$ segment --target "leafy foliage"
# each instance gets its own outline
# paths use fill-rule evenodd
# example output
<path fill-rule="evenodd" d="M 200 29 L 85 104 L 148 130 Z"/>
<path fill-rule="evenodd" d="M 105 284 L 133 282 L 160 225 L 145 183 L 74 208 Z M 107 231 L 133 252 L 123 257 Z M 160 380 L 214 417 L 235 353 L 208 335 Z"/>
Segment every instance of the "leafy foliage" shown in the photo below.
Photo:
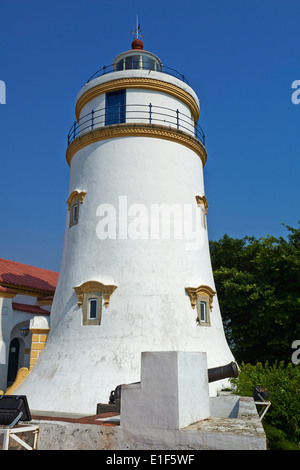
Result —
<path fill-rule="evenodd" d="M 235 389 L 235 393 L 241 396 L 253 396 L 253 389 L 255 385 L 260 385 L 269 390 L 270 396 L 271 406 L 263 419 L 263 423 L 269 443 L 269 448 L 274 449 L 282 449 L 299 450 L 298 443 L 300 439 L 300 409 L 299 405 L 300 383 L 300 367 L 291 363 L 286 364 L 282 361 L 269 365 L 268 361 L 264 364 L 260 363 L 254 365 L 241 363 L 240 368 L 239 377 L 235 379 L 230 379 Z"/>
<path fill-rule="evenodd" d="M 254 385 L 261 385 L 269 390 L 271 406 L 262 420 L 270 449 L 299 450 L 300 430 L 300 409 L 299 405 L 300 387 L 300 365 L 292 364 L 291 357 L 293 353 L 292 345 L 295 340 L 300 340 L 300 324 L 299 320 L 300 302 L 300 229 L 285 226 L 288 231 L 287 239 L 270 236 L 263 238 L 246 237 L 242 239 L 234 239 L 225 234 L 219 241 L 210 242 L 210 249 L 216 285 L 225 331 L 229 345 L 240 367 L 239 377 L 231 380 L 235 387 L 235 393 L 244 396 L 253 396 Z"/>
<path fill-rule="evenodd" d="M 289 232 L 286 240 L 282 237 L 276 238 L 269 235 L 265 238 L 246 237 L 242 239 L 234 239 L 225 234 L 219 241 L 210 241 L 210 249 L 215 281 L 226 335 L 230 346 L 238 362 L 244 361 L 252 363 L 261 362 L 290 361 L 292 352 L 291 347 L 294 340 L 300 339 L 300 324 L 299 320 L 300 302 L 300 229 L 285 226 Z"/>

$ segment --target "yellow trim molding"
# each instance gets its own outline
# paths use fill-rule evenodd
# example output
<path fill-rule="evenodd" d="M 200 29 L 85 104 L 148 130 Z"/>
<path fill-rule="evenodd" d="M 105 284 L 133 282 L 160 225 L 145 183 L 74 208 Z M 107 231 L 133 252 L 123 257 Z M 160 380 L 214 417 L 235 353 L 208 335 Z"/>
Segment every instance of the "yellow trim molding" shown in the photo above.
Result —
<path fill-rule="evenodd" d="M 37 297 L 41 297 L 43 295 L 54 295 L 54 291 L 49 291 L 34 289 L 28 288 L 24 286 L 22 286 L 1 282 L 0 284 L 1 286 L 12 290 L 15 291 L 15 295 L 19 294 Z M 0 296 L 1 298 L 3 293 L 4 295 L 4 292 L 0 292 Z"/>
<path fill-rule="evenodd" d="M 0 291 L 0 298 L 7 298 L 11 299 L 15 297 L 17 294 L 18 293 L 14 293 L 8 292 Z"/>
<path fill-rule="evenodd" d="M 203 204 L 205 209 L 205 214 L 207 214 L 208 204 L 206 197 L 204 195 L 202 196 L 196 195 L 195 198 L 196 196 L 197 205 L 199 205 Z"/>
<path fill-rule="evenodd" d="M 78 299 L 78 304 L 79 308 L 81 308 L 83 301 L 84 294 L 91 292 L 98 292 L 103 294 L 104 296 L 104 304 L 106 308 L 109 306 L 110 298 L 112 294 L 117 287 L 118 286 L 112 285 L 107 285 L 100 283 L 102 282 L 94 281 L 88 281 L 78 286 L 73 288 L 75 291 L 77 295 Z"/>
<path fill-rule="evenodd" d="M 212 310 L 213 297 L 216 293 L 215 291 L 208 286 L 204 285 L 200 285 L 200 286 L 195 288 L 193 287 L 186 287 L 185 289 L 188 294 L 190 297 L 191 305 L 193 309 L 195 308 L 196 304 L 197 296 L 203 296 L 208 297 L 210 310 Z"/>
<path fill-rule="evenodd" d="M 87 192 L 83 191 L 79 192 L 78 190 L 74 190 L 69 196 L 68 200 L 66 201 L 68 205 L 68 210 L 70 210 L 71 203 L 75 200 L 80 199 L 81 204 L 83 204 L 86 193 Z"/>
<path fill-rule="evenodd" d="M 29 373 L 29 369 L 25 367 L 23 367 L 18 370 L 15 381 L 14 382 L 11 386 L 6 389 L 5 395 L 11 395 L 13 391 L 17 388 L 28 375 Z"/>
<path fill-rule="evenodd" d="M 133 77 L 129 78 L 122 78 L 99 84 L 89 89 L 81 95 L 76 104 L 75 111 L 77 121 L 79 121 L 80 113 L 82 109 L 89 101 L 102 94 L 123 89 L 133 88 L 148 89 L 166 93 L 175 97 L 185 103 L 190 109 L 194 118 L 195 122 L 199 120 L 199 107 L 194 98 L 187 92 L 181 88 L 173 84 L 156 79 L 140 77 Z"/>
<path fill-rule="evenodd" d="M 96 142 L 112 138 L 126 137 L 131 136 L 137 136 L 159 138 L 172 141 L 183 145 L 194 151 L 201 159 L 203 166 L 205 165 L 207 158 L 207 153 L 203 144 L 191 135 L 185 132 L 179 130 L 153 124 L 132 124 L 122 123 L 108 126 L 98 127 L 79 136 L 71 142 L 66 151 L 66 158 L 69 166 L 75 153 L 86 146 Z"/>
<path fill-rule="evenodd" d="M 47 306 L 52 305 L 53 301 L 53 298 L 49 299 L 45 298 L 46 299 L 38 299 L 38 305 L 41 306 Z"/>
<path fill-rule="evenodd" d="M 31 371 L 41 354 L 43 350 L 47 340 L 49 332 L 49 328 L 30 328 L 30 330 L 32 334 L 31 344 L 30 359 L 30 371 Z"/>

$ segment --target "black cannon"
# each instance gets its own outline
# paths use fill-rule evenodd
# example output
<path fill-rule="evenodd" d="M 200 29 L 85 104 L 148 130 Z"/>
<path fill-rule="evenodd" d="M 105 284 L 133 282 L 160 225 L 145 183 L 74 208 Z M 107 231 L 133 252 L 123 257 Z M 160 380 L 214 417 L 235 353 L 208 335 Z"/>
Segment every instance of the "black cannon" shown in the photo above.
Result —
<path fill-rule="evenodd" d="M 238 377 L 238 370 L 237 366 L 233 361 L 227 365 L 208 369 L 208 382 L 210 383 L 219 380 L 231 377 Z M 109 404 L 97 404 L 97 414 L 109 411 L 120 411 L 121 391 L 122 385 L 118 385 L 115 389 L 111 391 L 109 399 Z M 135 383 L 140 383 L 139 381 Z"/>
<path fill-rule="evenodd" d="M 115 403 L 116 400 L 121 399 L 121 391 L 122 385 L 118 385 L 113 391 L 112 389 L 109 399 L 109 404 L 111 404 Z"/>
<path fill-rule="evenodd" d="M 232 377 L 237 378 L 238 376 L 238 370 L 237 366 L 235 362 L 230 362 L 230 363 L 224 366 L 217 367 L 209 369 L 208 370 L 208 379 L 209 383 L 219 380 Z"/>

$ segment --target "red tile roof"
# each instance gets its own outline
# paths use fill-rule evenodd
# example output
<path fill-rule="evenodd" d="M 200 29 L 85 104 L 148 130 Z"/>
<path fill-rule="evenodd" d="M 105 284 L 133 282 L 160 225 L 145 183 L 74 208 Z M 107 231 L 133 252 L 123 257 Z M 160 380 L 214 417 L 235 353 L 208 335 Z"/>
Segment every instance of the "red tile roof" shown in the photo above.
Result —
<path fill-rule="evenodd" d="M 35 314 L 50 315 L 50 312 L 41 308 L 38 306 L 31 305 L 12 302 L 12 306 L 14 310 L 16 310 L 31 313 Z"/>
<path fill-rule="evenodd" d="M 58 278 L 58 273 L 56 272 L 43 269 L 12 261 L 0 258 L 0 285 L 7 287 L 11 286 L 13 288 L 17 287 L 37 291 L 41 291 L 47 293 L 54 293 Z"/>

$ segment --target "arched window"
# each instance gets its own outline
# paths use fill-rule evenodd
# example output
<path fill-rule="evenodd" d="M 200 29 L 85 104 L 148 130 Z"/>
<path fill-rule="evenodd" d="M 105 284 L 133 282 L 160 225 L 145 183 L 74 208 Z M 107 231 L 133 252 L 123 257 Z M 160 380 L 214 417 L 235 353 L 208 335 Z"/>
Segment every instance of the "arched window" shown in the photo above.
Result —
<path fill-rule="evenodd" d="M 67 202 L 68 206 L 68 210 L 70 211 L 69 223 L 69 227 L 73 226 L 77 224 L 79 219 L 79 210 L 80 204 L 82 204 L 84 200 L 86 193 L 87 192 L 75 190 L 70 194 L 68 199 Z"/>
<path fill-rule="evenodd" d="M 201 285 L 197 287 L 190 287 L 184 288 L 188 294 L 190 298 L 192 308 L 195 309 L 197 306 L 197 323 L 201 326 L 211 326 L 210 317 L 210 312 L 212 311 L 213 303 L 213 296 L 217 293 L 213 289 L 205 285 Z"/>
<path fill-rule="evenodd" d="M 100 325 L 101 321 L 102 311 L 102 307 L 103 301 L 106 308 L 109 306 L 110 298 L 117 286 L 113 285 L 105 285 L 100 282 L 96 281 L 88 281 L 74 288 L 78 298 L 78 304 L 79 308 L 82 308 L 83 315 L 82 320 L 82 325 Z"/>

